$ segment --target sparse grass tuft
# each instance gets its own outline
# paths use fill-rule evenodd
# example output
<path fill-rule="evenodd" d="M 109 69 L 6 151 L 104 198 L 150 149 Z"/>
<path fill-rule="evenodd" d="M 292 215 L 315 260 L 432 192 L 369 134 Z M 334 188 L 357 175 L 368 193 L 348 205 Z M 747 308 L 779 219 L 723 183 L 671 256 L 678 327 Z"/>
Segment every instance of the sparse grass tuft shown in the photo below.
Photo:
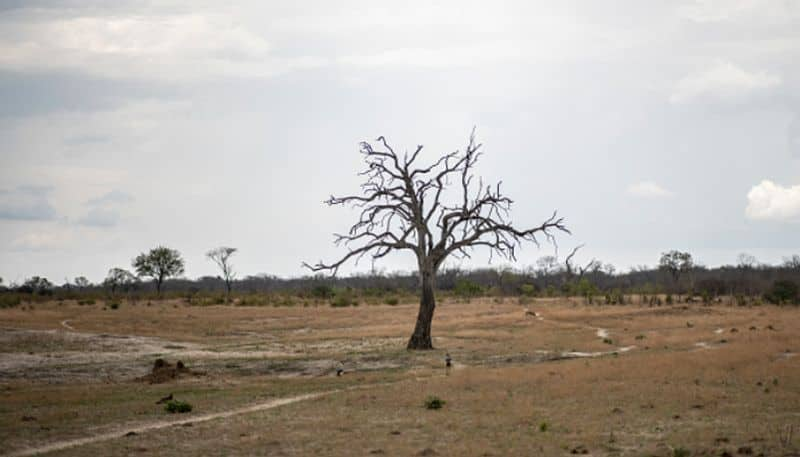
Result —
<path fill-rule="evenodd" d="M 425 406 L 427 409 L 436 410 L 441 409 L 447 402 L 436 396 L 429 396 L 425 401 Z"/>
<path fill-rule="evenodd" d="M 546 421 L 542 421 L 539 425 L 539 431 L 543 433 L 548 431 L 549 427 L 549 425 Z"/>
<path fill-rule="evenodd" d="M 678 447 L 673 449 L 672 456 L 675 457 L 689 457 L 691 456 L 691 452 L 687 449 L 682 447 Z"/>

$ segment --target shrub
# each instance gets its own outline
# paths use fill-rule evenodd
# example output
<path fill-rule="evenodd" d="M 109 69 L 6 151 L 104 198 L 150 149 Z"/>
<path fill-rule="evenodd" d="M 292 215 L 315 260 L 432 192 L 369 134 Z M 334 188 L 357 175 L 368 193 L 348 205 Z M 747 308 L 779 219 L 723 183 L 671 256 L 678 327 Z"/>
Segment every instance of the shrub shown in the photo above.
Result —
<path fill-rule="evenodd" d="M 535 285 L 529 284 L 522 284 L 524 285 L 520 286 L 520 290 L 521 294 L 528 297 L 535 296 L 536 294 L 536 289 Z"/>
<path fill-rule="evenodd" d="M 442 408 L 447 402 L 436 396 L 429 396 L 425 401 L 425 407 L 428 409 L 437 410 Z"/>
<path fill-rule="evenodd" d="M 353 295 L 349 290 L 343 290 L 337 292 L 335 296 L 331 302 L 331 307 L 339 307 L 358 306 L 358 302 Z"/>
<path fill-rule="evenodd" d="M 691 454 L 690 451 L 682 447 L 678 447 L 673 449 L 672 456 L 675 457 L 690 457 Z"/>
<path fill-rule="evenodd" d="M 549 428 L 549 426 L 547 422 L 546 421 L 542 421 L 539 425 L 539 431 L 542 432 L 546 432 Z"/>
<path fill-rule="evenodd" d="M 771 303 L 781 305 L 779 304 L 797 303 L 800 296 L 797 284 L 790 280 L 779 280 L 774 282 L 770 290 L 766 293 L 764 298 Z"/>
<path fill-rule="evenodd" d="M 334 297 L 335 293 L 334 289 L 330 285 L 324 284 L 318 284 L 313 287 L 311 291 L 311 295 L 316 298 L 325 299 L 329 299 Z"/>
<path fill-rule="evenodd" d="M 399 299 L 396 297 L 390 297 L 386 299 L 386 304 L 391 306 L 395 306 L 399 304 Z"/>
<path fill-rule="evenodd" d="M 165 406 L 165 410 L 170 413 L 186 413 L 192 411 L 192 407 L 189 403 L 177 400 L 170 400 Z"/>
<path fill-rule="evenodd" d="M 115 310 L 117 310 L 120 306 L 120 304 L 116 302 L 114 302 L 109 304 L 110 309 Z"/>
<path fill-rule="evenodd" d="M 479 296 L 482 292 L 482 289 L 480 285 L 474 282 L 467 279 L 459 279 L 454 287 L 454 291 L 456 295 L 466 298 Z"/>
<path fill-rule="evenodd" d="M 3 293 L 0 297 L 0 308 L 8 308 L 15 307 L 21 304 L 21 300 L 20 296 L 16 294 L 11 294 L 7 295 Z"/>

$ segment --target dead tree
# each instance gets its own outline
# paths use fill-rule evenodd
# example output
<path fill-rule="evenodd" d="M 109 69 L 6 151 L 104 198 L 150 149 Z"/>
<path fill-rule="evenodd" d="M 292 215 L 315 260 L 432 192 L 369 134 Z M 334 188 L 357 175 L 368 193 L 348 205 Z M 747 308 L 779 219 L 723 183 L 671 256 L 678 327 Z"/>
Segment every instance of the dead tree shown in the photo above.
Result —
<path fill-rule="evenodd" d="M 513 201 L 501 193 L 501 183 L 484 186 L 482 180 L 475 181 L 473 170 L 481 154 L 481 144 L 476 144 L 473 131 L 465 152 L 457 151 L 444 155 L 426 166 L 416 163 L 424 146 L 417 146 L 412 154 L 397 154 L 382 136 L 377 139 L 377 148 L 365 141 L 359 145 L 368 168 L 359 175 L 366 177 L 360 195 L 338 197 L 332 196 L 325 202 L 329 205 L 353 206 L 361 210 L 359 218 L 346 234 L 335 234 L 335 244 L 347 246 L 350 251 L 334 263 L 303 264 L 312 271 L 331 271 L 334 276 L 342 265 L 353 258 L 356 262 L 369 253 L 373 262 L 395 251 L 410 251 L 416 256 L 421 290 L 420 304 L 415 328 L 407 344 L 408 349 L 432 349 L 431 326 L 435 308 L 434 292 L 437 272 L 447 257 L 468 258 L 475 247 L 487 247 L 490 254 L 516 261 L 515 250 L 524 240 L 538 244 L 537 234 L 554 243 L 553 231 L 569 232 L 555 212 L 539 226 L 525 229 L 517 229 L 508 218 Z M 445 195 L 452 184 L 460 196 L 452 202 L 445 201 Z"/>
<path fill-rule="evenodd" d="M 574 248 L 565 260 L 566 280 L 567 283 L 571 282 L 574 278 L 579 282 L 588 271 L 594 271 L 600 268 L 600 262 L 593 258 L 585 266 L 577 266 L 577 269 L 573 264 L 572 260 L 578 251 L 586 245 L 582 244 Z"/>

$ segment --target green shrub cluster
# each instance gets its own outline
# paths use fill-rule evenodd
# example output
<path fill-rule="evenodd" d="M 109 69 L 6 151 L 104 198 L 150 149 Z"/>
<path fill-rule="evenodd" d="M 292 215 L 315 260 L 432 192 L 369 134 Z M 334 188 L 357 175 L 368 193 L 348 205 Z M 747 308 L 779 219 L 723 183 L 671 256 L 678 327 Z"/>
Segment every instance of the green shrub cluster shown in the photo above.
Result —
<path fill-rule="evenodd" d="M 800 291 L 797 284 L 789 280 L 779 280 L 774 282 L 771 288 L 764 296 L 767 301 L 773 304 L 781 305 L 786 304 L 796 304 L 800 303 Z"/>
<path fill-rule="evenodd" d="M 454 289 L 454 293 L 458 296 L 464 298 L 479 297 L 483 292 L 482 287 L 478 284 L 474 282 L 467 279 L 461 279 L 456 282 Z"/>
<path fill-rule="evenodd" d="M 20 305 L 22 301 L 20 296 L 17 294 L 0 294 L 0 308 L 11 308 Z"/>
<path fill-rule="evenodd" d="M 191 404 L 183 401 L 175 400 L 170 400 L 165 406 L 165 410 L 170 413 L 184 413 L 191 412 L 192 408 Z"/>
<path fill-rule="evenodd" d="M 358 306 L 358 301 L 355 296 L 352 290 L 348 289 L 341 289 L 336 291 L 334 298 L 332 299 L 330 303 L 332 307 L 339 307 Z"/>

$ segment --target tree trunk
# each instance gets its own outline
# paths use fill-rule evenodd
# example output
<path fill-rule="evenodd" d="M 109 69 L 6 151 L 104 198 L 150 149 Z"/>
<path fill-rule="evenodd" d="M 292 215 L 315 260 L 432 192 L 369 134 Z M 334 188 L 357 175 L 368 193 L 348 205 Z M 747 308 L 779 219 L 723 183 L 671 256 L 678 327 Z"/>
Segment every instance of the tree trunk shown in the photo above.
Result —
<path fill-rule="evenodd" d="M 422 271 L 422 286 L 420 306 L 414 331 L 408 342 L 407 349 L 412 350 L 420 350 L 433 349 L 431 334 L 431 326 L 435 307 L 434 284 L 434 273 L 430 271 Z"/>

